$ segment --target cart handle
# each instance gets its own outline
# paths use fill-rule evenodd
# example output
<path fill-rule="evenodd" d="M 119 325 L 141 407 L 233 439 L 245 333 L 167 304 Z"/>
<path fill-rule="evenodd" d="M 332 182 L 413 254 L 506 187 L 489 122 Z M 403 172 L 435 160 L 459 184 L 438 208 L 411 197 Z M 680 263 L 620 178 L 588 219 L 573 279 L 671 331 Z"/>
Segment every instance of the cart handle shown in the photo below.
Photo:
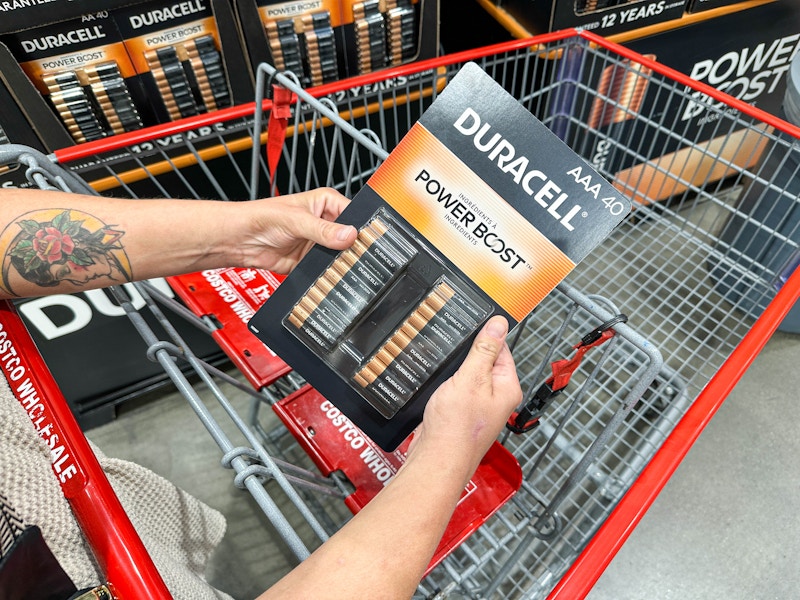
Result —
<path fill-rule="evenodd" d="M 121 600 L 164 600 L 172 597 L 116 495 L 58 386 L 37 349 L 22 320 L 10 302 L 0 300 L 0 341 L 4 350 L 3 371 L 15 396 L 30 418 L 34 426 L 51 448 L 52 468 L 64 494 L 107 580 L 115 598 Z"/>
<path fill-rule="evenodd" d="M 679 83 L 726 104 L 787 134 L 800 138 L 800 128 L 785 121 L 752 105 L 737 99 L 708 85 L 690 78 L 685 74 L 589 31 L 570 28 L 554 32 L 495 44 L 404 64 L 310 88 L 307 92 L 317 98 L 345 90 L 399 77 L 403 77 L 445 66 L 476 60 L 492 55 L 540 47 L 572 38 L 582 39 L 643 65 Z M 117 150 L 155 139 L 179 134 L 196 129 L 234 120 L 252 117 L 256 108 L 254 101 L 216 111 L 80 144 L 57 150 L 52 155 L 56 162 L 63 164 L 106 152 Z M 271 100 L 264 100 L 262 109 L 267 112 L 272 106 Z"/>

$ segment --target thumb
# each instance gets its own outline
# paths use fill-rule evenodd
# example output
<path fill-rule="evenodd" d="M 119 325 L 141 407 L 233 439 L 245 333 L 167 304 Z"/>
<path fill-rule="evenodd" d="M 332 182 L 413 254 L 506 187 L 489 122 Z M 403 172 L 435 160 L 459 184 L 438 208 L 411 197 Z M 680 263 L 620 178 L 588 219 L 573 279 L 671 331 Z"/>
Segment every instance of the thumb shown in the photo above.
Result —
<path fill-rule="evenodd" d="M 505 346 L 505 338 L 508 331 L 508 322 L 504 317 L 497 315 L 488 320 L 474 340 L 471 348 L 461 368 L 468 372 L 490 374 L 502 350 Z"/>
<path fill-rule="evenodd" d="M 340 250 L 350 247 L 356 239 L 357 231 L 355 227 L 323 219 L 308 213 L 303 213 L 293 220 L 294 233 L 298 236 L 331 249 Z"/>

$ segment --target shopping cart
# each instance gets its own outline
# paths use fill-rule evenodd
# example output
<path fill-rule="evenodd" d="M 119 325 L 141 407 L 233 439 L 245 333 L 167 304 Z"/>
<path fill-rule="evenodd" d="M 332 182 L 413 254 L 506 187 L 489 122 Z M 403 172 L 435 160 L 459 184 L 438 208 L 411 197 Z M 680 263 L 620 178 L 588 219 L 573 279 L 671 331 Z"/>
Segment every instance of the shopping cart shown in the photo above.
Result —
<path fill-rule="evenodd" d="M 775 219 L 770 206 L 790 215 L 797 205 L 784 157 L 796 157 L 799 129 L 588 32 L 565 31 L 418 63 L 307 90 L 267 65 L 260 67 L 256 103 L 60 151 L 51 158 L 103 194 L 185 196 L 238 200 L 329 185 L 352 196 L 465 61 L 475 61 L 636 203 L 632 215 L 552 293 L 510 337 L 527 401 L 473 483 L 501 483 L 505 490 L 487 503 L 459 510 L 418 591 L 419 597 L 575 598 L 586 594 L 732 388 L 800 296 L 800 275 L 790 275 L 800 253 L 793 219 Z M 170 299 L 146 282 L 135 286 L 145 303 L 134 303 L 124 288 L 113 291 L 148 345 L 148 356 L 161 364 L 221 449 L 223 465 L 234 470 L 234 484 L 248 489 L 297 558 L 303 559 L 374 495 L 377 472 L 363 480 L 356 460 L 334 459 L 353 438 L 343 438 L 342 420 L 330 433 L 324 432 L 336 409 L 245 331 L 244 323 L 281 279 L 270 273 L 251 269 L 223 269 L 169 279 L 182 304 Z M 233 373 L 216 369 L 197 358 L 170 324 L 175 317 L 190 320 L 217 339 L 236 367 Z M 555 368 L 582 353 L 564 389 L 554 385 Z M 217 422 L 199 391 L 206 388 L 236 429 Z M 703 127 L 692 127 L 682 117 L 688 110 L 706 113 Z M 249 398 L 244 416 L 221 384 Z M 379 457 L 390 471 L 403 463 L 400 455 Z M 141 317 L 150 310 L 164 329 L 156 332 Z M 191 383 L 177 363 L 191 365 L 199 383 Z"/>

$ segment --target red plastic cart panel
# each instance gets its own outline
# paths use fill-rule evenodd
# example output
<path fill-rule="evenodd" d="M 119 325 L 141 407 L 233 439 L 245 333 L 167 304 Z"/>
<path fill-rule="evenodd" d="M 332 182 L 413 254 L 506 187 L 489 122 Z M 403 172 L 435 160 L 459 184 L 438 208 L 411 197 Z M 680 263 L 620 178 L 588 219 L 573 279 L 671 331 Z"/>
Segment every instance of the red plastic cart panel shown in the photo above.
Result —
<path fill-rule="evenodd" d="M 313 388 L 307 386 L 273 405 L 274 410 L 325 476 L 338 470 L 344 474 L 356 490 L 345 499 L 346 506 L 356 514 L 387 484 L 405 461 L 409 439 L 391 454 L 383 451 L 344 416 L 336 407 Z M 487 453 L 463 493 L 461 499 L 429 566 L 429 571 L 477 529 L 507 501 L 521 487 L 522 471 L 515 457 L 496 441 Z"/>
<path fill-rule="evenodd" d="M 246 326 L 249 319 L 274 291 L 284 278 L 267 270 L 248 268 L 227 268 L 202 271 L 168 278 L 168 283 L 194 314 L 200 317 L 212 315 L 221 328 L 211 333 L 218 344 L 256 389 L 269 385 L 292 369 L 251 333 Z"/>
<path fill-rule="evenodd" d="M 115 596 L 121 599 L 164 600 L 172 597 L 109 482 L 92 449 L 80 428 L 66 400 L 15 309 L 9 301 L 0 301 L 0 346 L 3 352 L 2 371 L 15 397 L 30 419 L 35 432 L 49 445 L 52 470 L 101 569 L 114 585 Z"/>

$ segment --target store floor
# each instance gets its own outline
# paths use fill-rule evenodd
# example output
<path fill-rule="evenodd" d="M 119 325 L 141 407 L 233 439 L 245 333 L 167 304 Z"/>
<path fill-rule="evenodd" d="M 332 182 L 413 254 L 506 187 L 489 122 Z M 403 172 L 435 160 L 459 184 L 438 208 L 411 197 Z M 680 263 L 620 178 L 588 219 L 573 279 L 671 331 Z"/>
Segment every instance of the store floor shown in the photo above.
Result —
<path fill-rule="evenodd" d="M 800 384 L 800 336 L 777 333 L 698 440 L 674 476 L 589 595 L 590 600 L 779 599 L 795 598 L 800 588 L 800 571 L 797 566 L 800 555 L 800 437 L 797 433 L 800 405 L 797 401 Z M 293 560 L 249 494 L 233 486 L 231 472 L 219 467 L 220 453 L 181 395 L 161 393 L 125 406 L 116 420 L 87 433 L 107 454 L 141 462 L 225 513 L 229 529 L 209 568 L 209 581 L 236 598 L 252 598 L 292 566 Z M 230 396 L 244 408 L 248 400 L 234 391 Z"/>

